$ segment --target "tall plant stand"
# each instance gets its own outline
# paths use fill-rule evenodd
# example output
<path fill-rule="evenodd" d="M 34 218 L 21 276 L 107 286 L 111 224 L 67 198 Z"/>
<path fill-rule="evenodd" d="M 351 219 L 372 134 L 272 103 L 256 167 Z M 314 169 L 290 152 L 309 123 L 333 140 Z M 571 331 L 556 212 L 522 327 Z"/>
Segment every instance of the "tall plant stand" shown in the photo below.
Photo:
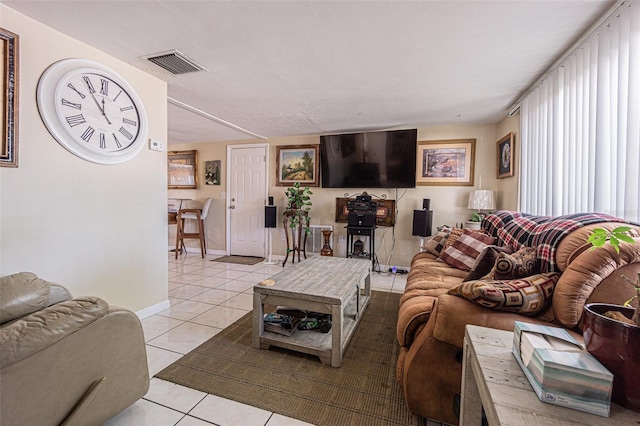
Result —
<path fill-rule="evenodd" d="M 308 212 L 304 210 L 291 209 L 284 212 L 283 227 L 284 225 L 287 246 L 286 255 L 282 265 L 284 267 L 291 252 L 293 253 L 292 258 L 292 263 L 295 263 L 296 253 L 298 254 L 298 261 L 301 261 L 300 253 L 302 253 L 306 260 L 306 248 L 305 250 L 307 234 L 304 229 L 309 223 L 310 219 L 308 216 Z M 298 216 L 300 220 L 298 222 L 297 226 L 291 227 L 290 222 L 293 216 Z M 291 234 L 291 238 L 289 238 L 289 230 Z"/>

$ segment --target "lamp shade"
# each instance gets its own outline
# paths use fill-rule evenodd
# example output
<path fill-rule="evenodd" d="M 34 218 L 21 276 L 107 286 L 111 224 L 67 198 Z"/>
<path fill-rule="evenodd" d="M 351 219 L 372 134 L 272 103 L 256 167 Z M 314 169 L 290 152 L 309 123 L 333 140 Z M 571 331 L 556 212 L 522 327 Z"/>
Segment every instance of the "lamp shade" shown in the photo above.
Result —
<path fill-rule="evenodd" d="M 475 190 L 470 193 L 469 197 L 468 208 L 474 210 L 495 210 L 495 196 L 493 190 Z"/>

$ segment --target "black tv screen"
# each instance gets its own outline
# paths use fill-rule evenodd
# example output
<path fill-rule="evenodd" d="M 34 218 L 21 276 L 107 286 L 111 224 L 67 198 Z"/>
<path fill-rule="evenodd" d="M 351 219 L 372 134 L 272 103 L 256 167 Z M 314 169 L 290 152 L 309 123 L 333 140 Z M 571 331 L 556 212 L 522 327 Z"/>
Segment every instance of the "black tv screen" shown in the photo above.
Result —
<path fill-rule="evenodd" d="M 415 184 L 417 141 L 417 129 L 409 130 L 385 131 L 334 135 L 325 135 L 320 137 L 322 187 L 327 188 L 414 188 Z"/>

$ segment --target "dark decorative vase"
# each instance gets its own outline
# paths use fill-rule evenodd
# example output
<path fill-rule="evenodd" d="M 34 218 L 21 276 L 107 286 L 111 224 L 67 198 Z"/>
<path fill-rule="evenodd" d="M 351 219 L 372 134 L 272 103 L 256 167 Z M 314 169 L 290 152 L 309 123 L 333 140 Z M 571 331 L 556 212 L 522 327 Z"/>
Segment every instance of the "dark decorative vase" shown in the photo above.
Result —
<path fill-rule="evenodd" d="M 633 411 L 640 412 L 640 327 L 616 321 L 603 315 L 608 311 L 619 311 L 630 319 L 633 314 L 633 308 L 616 305 L 597 303 L 585 305 L 583 320 L 583 336 L 586 349 L 614 375 L 612 401 Z"/>
<path fill-rule="evenodd" d="M 323 230 L 322 232 L 324 239 L 324 244 L 320 252 L 321 256 L 333 256 L 334 253 L 332 248 L 331 247 L 329 242 L 332 231 L 330 230 Z"/>

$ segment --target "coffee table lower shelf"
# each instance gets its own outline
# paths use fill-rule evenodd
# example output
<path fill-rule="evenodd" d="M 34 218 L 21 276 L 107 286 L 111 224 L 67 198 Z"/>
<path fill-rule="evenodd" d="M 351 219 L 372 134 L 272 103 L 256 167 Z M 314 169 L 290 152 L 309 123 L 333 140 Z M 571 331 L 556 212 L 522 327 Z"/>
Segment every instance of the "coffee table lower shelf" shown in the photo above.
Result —
<path fill-rule="evenodd" d="M 341 321 L 332 321 L 332 329 L 327 333 L 322 333 L 316 330 L 296 330 L 291 336 L 287 336 L 263 330 L 259 338 L 259 344 L 261 349 L 267 349 L 271 346 L 279 347 L 316 356 L 318 356 L 323 364 L 339 367 L 342 361 L 342 355 L 353 335 L 361 317 L 368 305 L 370 300 L 370 296 L 363 295 L 359 295 L 359 298 L 354 297 L 352 301 L 346 307 Z M 335 348 L 340 352 L 337 357 L 333 349 L 333 334 L 340 325 L 342 326 L 341 340 L 339 348 Z M 356 299 L 359 299 L 360 305 L 359 312 L 356 312 Z M 320 312 L 318 309 L 312 309 L 316 312 Z M 322 313 L 332 313 L 330 312 L 321 312 Z"/>

